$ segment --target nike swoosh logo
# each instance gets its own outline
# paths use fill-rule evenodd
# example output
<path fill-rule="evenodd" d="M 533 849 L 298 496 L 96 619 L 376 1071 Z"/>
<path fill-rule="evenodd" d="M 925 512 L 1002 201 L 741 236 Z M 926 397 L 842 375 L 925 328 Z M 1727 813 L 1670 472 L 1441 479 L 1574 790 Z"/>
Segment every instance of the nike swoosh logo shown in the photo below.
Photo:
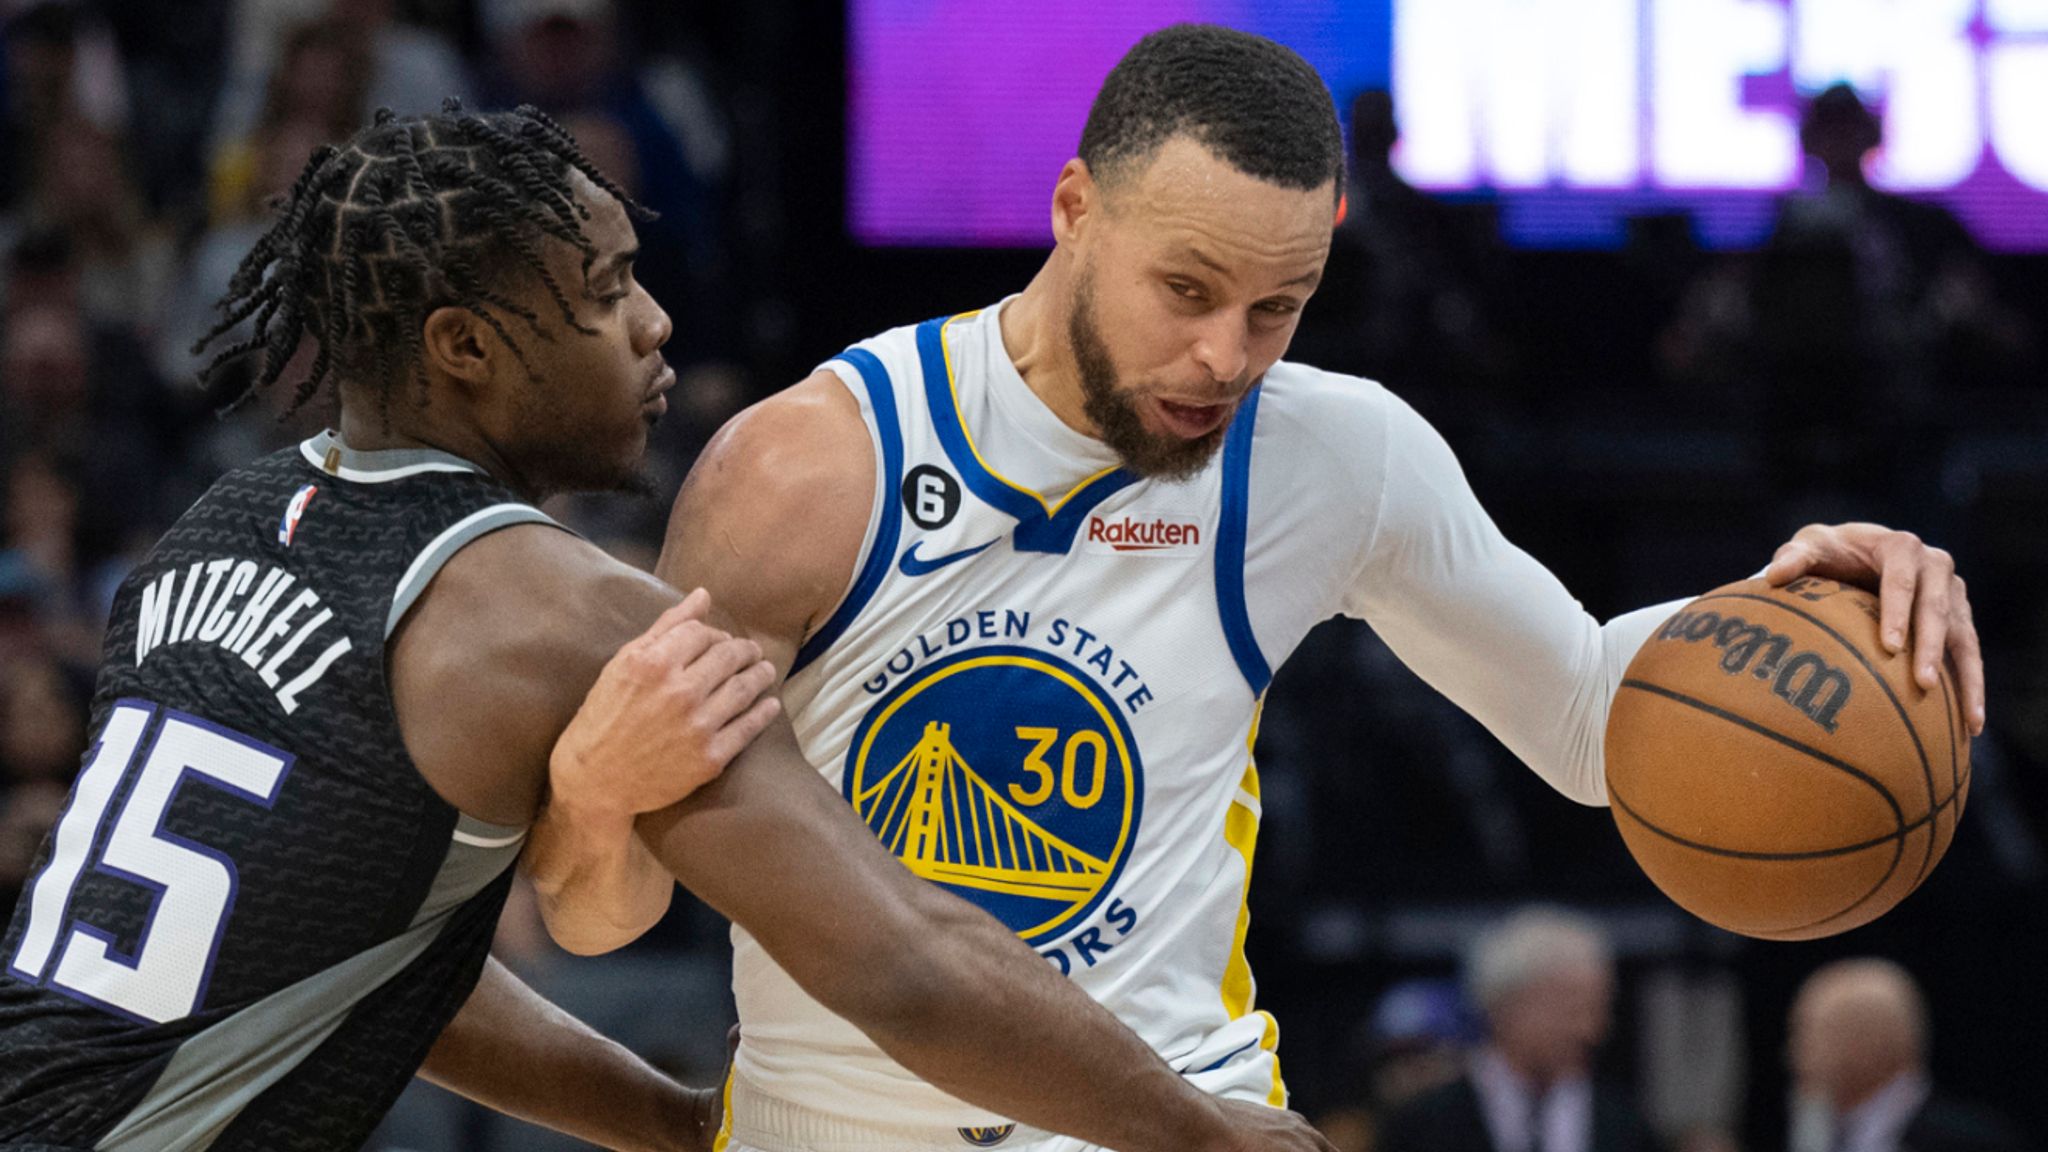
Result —
<path fill-rule="evenodd" d="M 929 574 L 978 554 L 993 546 L 996 541 L 992 540 L 984 544 L 929 559 L 919 558 L 917 550 L 922 541 L 916 542 L 900 556 L 898 567 L 905 576 L 914 578 Z"/>

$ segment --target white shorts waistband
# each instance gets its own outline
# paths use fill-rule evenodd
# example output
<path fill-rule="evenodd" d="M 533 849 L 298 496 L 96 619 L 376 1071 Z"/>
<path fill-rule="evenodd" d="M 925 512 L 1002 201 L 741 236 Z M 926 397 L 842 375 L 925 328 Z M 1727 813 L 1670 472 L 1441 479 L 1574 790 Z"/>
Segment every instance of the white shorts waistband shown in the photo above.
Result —
<path fill-rule="evenodd" d="M 981 1147 L 1012 1149 L 1045 1138 L 1047 1133 L 1019 1125 L 1005 1125 L 980 1130 L 914 1125 L 903 1126 L 851 1121 L 766 1094 L 736 1073 L 731 1086 L 731 1146 L 758 1152 L 878 1152 L 883 1149 L 911 1149 L 932 1152 L 962 1152 Z"/>

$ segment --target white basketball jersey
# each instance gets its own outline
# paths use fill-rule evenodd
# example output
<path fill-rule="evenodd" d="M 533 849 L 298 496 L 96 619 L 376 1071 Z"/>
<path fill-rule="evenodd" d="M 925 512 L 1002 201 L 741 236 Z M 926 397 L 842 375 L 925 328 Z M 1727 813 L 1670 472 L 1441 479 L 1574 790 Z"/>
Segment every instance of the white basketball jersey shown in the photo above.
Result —
<path fill-rule="evenodd" d="M 879 482 L 865 550 L 844 603 L 802 649 L 783 697 L 806 753 L 905 867 L 990 912 L 1142 1036 L 1174 1067 L 1190 1074 L 1242 1065 L 1272 1104 L 1284 1103 L 1273 1020 L 1254 1010 L 1254 984 L 1244 956 L 1247 885 L 1260 812 L 1258 777 L 1249 752 L 1269 669 L 1252 637 L 1243 591 L 1248 466 L 1259 393 L 1246 399 L 1217 457 L 1193 480 L 1168 484 L 1111 468 L 1050 499 L 993 472 L 966 426 L 959 397 L 993 363 L 1011 372 L 993 310 L 886 332 L 829 363 L 860 399 L 875 440 Z M 736 990 L 745 1031 L 738 1072 L 754 1091 L 851 1122 L 998 1130 L 1001 1121 L 922 1082 L 801 991 L 747 934 L 735 928 Z"/>

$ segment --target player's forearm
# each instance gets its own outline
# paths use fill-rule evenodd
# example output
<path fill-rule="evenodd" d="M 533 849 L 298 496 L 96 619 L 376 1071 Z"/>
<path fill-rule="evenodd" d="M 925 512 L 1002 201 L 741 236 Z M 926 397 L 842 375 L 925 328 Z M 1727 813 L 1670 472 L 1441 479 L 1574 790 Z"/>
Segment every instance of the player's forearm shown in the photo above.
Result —
<path fill-rule="evenodd" d="M 420 1072 L 421 1077 L 493 1109 L 620 1152 L 660 1152 L 707 1148 L 717 1123 L 716 1092 L 688 1090 L 541 997 L 494 958 L 488 961 L 477 988 L 434 1046 Z"/>
<path fill-rule="evenodd" d="M 806 993 L 860 1029 L 908 1069 L 972 1104 L 1032 1125 L 1128 1152 L 1206 1152 L 1226 1136 L 1217 1104 L 1185 1084 L 1146 1044 L 986 913 L 909 873 L 804 759 L 788 723 L 774 724 L 723 776 L 672 808 L 641 820 L 653 852 L 699 897 L 741 925 Z"/>
<path fill-rule="evenodd" d="M 1480 722 L 1552 786 L 1581 804 L 1606 804 L 1603 750 L 1607 707 L 1629 659 L 1671 607 L 1642 610 L 1600 625 L 1541 563 L 1507 539 L 1479 505 L 1447 445 L 1420 417 L 1404 407 L 1394 409 L 1386 492 L 1373 546 L 1364 556 L 1346 609 L 1364 617 L 1405 664 Z"/>
<path fill-rule="evenodd" d="M 675 881 L 634 833 L 630 818 L 588 814 L 559 798 L 542 813 L 532 830 L 523 863 L 534 884 L 548 932 L 562 948 L 580 955 L 595 955 L 614 950 L 639 937 L 667 912 Z"/>
<path fill-rule="evenodd" d="M 900 1064 L 953 1095 L 1019 1121 L 1127 1152 L 1200 1152 L 1223 1139 L 1223 1118 L 1212 1100 L 1186 1083 L 1141 1039 L 992 919 L 935 889 L 918 911 L 918 924 L 883 955 L 869 956 L 864 991 L 841 1011 Z"/>

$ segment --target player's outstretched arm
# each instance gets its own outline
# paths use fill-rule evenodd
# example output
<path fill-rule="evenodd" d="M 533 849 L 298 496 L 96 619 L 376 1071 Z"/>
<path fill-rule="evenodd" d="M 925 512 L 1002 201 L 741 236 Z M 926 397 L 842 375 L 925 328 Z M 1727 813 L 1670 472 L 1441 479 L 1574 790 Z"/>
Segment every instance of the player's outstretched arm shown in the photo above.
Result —
<path fill-rule="evenodd" d="M 493 958 L 488 961 L 477 988 L 435 1044 L 420 1072 L 421 1077 L 498 1111 L 619 1152 L 680 1152 L 709 1148 L 722 1117 L 717 1089 L 688 1089 L 544 999 Z"/>
<path fill-rule="evenodd" d="M 1680 603 L 1638 609 L 1601 624 L 1588 615 L 1551 572 L 1505 538 L 1482 509 L 1443 438 L 1409 407 L 1393 400 L 1380 437 L 1362 430 L 1354 440 L 1379 446 L 1371 458 L 1384 461 L 1378 508 L 1344 611 L 1367 620 L 1409 667 L 1484 724 L 1522 759 L 1562 792 L 1584 803 L 1606 803 L 1603 748 L 1607 705 L 1636 651 Z M 1868 524 L 1810 526 L 1781 548 L 1765 576 L 1778 585 L 1810 572 L 1880 591 L 1888 644 L 1896 652 L 1911 643 L 1922 685 L 1930 684 L 1944 648 L 1955 661 L 1973 733 L 1982 727 L 1982 666 L 1967 596 L 1948 555 L 1911 535 Z"/>
<path fill-rule="evenodd" d="M 756 700 L 772 673 L 758 664 L 758 648 L 702 625 L 703 598 L 682 604 L 667 586 L 550 527 L 518 526 L 494 533 L 464 548 L 442 569 L 393 638 L 389 670 L 393 701 L 408 750 L 437 793 L 464 812 L 491 823 L 517 826 L 544 815 L 550 751 L 581 709 L 586 760 L 616 759 L 617 709 L 660 715 L 662 724 L 633 726 L 635 750 L 660 752 L 658 773 L 615 776 L 613 801 L 650 808 L 673 802 L 721 771 L 739 742 L 773 715 L 773 703 Z M 716 1092 L 689 1092 L 551 1005 L 493 961 L 426 1061 L 422 1075 L 479 1102 L 611 1147 L 626 1149 L 708 1149 L 707 1109 Z M 659 885 L 644 884 L 632 853 L 652 859 L 630 834 L 630 815 L 620 825 L 616 856 L 561 857 L 529 845 L 528 858 L 574 875 L 639 917 L 659 916 L 674 883 L 656 864 Z M 607 801 L 590 807 L 609 819 Z"/>
<path fill-rule="evenodd" d="M 779 720 L 718 780 L 675 808 L 643 818 L 641 828 L 659 858 L 699 897 L 746 928 L 806 992 L 862 1030 L 896 1061 L 950 1094 L 1024 1123 L 1130 1152 L 1306 1152 L 1330 1148 L 1299 1116 L 1258 1105 L 1224 1105 L 1193 1088 L 1135 1035 L 986 913 L 912 876 L 853 815 L 845 803 L 803 759 L 787 722 Z"/>
<path fill-rule="evenodd" d="M 469 815 L 494 823 L 532 827 L 522 863 L 533 879 L 548 930 L 565 949 L 585 954 L 611 950 L 638 936 L 667 909 L 674 881 L 630 834 L 633 816 L 669 805 L 717 774 L 774 713 L 776 701 L 760 697 L 775 677 L 756 646 L 703 623 L 704 597 L 682 601 L 668 585 L 618 562 L 588 543 L 549 526 L 521 525 L 494 532 L 463 549 L 440 572 L 394 636 L 391 664 L 392 697 L 411 756 L 442 797 Z M 659 730 L 636 730 L 631 748 L 612 740 L 617 708 L 657 704 L 668 723 Z M 574 785 L 579 769 L 607 766 L 600 788 L 571 788 L 559 798 L 549 796 L 550 756 Z M 571 886 L 583 896 L 566 904 L 556 897 Z"/>

